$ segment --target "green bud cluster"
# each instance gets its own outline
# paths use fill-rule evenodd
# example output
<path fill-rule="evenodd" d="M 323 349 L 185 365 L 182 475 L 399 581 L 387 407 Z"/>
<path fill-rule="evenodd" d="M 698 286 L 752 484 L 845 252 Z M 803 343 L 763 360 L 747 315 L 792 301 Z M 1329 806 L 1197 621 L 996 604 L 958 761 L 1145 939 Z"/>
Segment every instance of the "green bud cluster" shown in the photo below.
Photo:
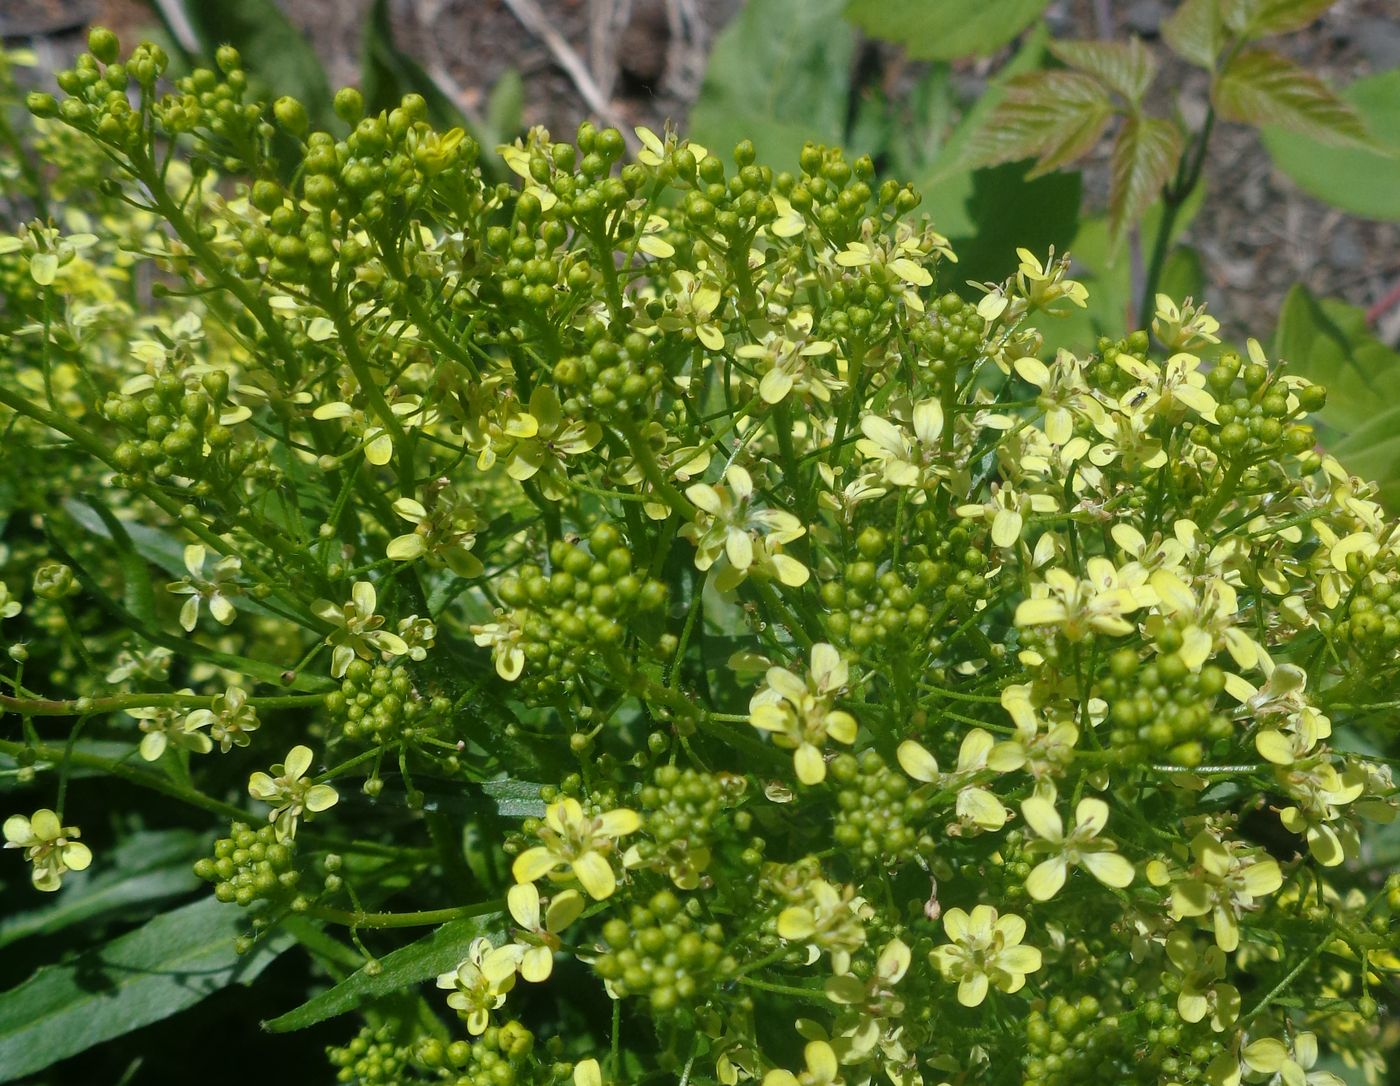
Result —
<path fill-rule="evenodd" d="M 977 312 L 976 303 L 950 292 L 940 297 L 936 303 L 928 308 L 928 320 L 915 326 L 913 336 L 920 349 L 921 362 L 940 381 L 971 362 L 982 349 L 986 322 Z"/>
<path fill-rule="evenodd" d="M 1027 1048 L 1023 1086 L 1071 1086 L 1092 1081 L 1103 1072 L 1111 1072 L 1118 1054 L 1118 1019 L 1102 1015 L 1099 1001 L 1089 994 L 1073 1000 L 1057 994 L 1051 998 L 1045 1008 L 1032 1010 L 1024 1022 Z"/>
<path fill-rule="evenodd" d="M 237 498 L 239 480 L 246 475 L 258 481 L 273 482 L 280 473 L 262 442 L 250 437 L 237 438 L 235 430 L 219 422 L 221 413 L 228 409 L 229 376 L 221 371 L 187 372 L 181 375 L 169 371 L 138 392 L 109 394 L 102 406 L 103 414 L 128 436 L 114 450 L 113 459 L 125 477 L 123 485 L 139 485 L 149 478 L 164 483 L 188 478 L 190 491 L 197 497 Z"/>
<path fill-rule="evenodd" d="M 517 1020 L 509 1020 L 498 1026 L 492 1026 L 471 1042 L 455 1041 L 445 1046 L 433 1042 L 419 1047 L 418 1058 L 434 1075 L 432 1081 L 445 1083 L 449 1086 L 531 1086 L 557 1080 L 555 1076 L 543 1076 L 535 1053 L 536 1041 L 534 1034 Z"/>
<path fill-rule="evenodd" d="M 216 899 L 246 907 L 261 902 L 286 903 L 296 896 L 303 876 L 296 863 L 297 845 L 295 839 L 278 841 L 273 825 L 265 825 L 255 830 L 245 823 L 235 822 L 230 829 L 230 836 L 216 840 L 212 855 L 198 860 L 193 867 L 196 876 L 213 884 Z"/>
<path fill-rule="evenodd" d="M 823 624 L 834 642 L 871 655 L 895 654 L 916 659 L 937 654 L 942 645 L 939 631 L 950 619 L 954 625 L 970 614 L 991 591 L 983 572 L 987 567 L 984 532 L 965 519 L 939 535 L 923 535 L 926 540 L 907 549 L 908 559 L 882 569 L 878 557 L 888 552 L 888 533 L 870 526 L 859 532 L 855 542 L 862 559 L 846 564 L 839 577 L 822 583 L 821 598 L 829 609 Z"/>
<path fill-rule="evenodd" d="M 1391 657 L 1400 643 L 1400 595 L 1397 591 L 1398 579 L 1393 568 L 1388 571 L 1375 570 L 1357 585 L 1356 590 L 1343 601 L 1336 614 L 1326 617 L 1322 627 L 1330 634 L 1365 656 Z"/>
<path fill-rule="evenodd" d="M 703 1002 L 707 991 L 724 981 L 738 966 L 727 952 L 725 931 L 718 923 L 704 923 L 697 918 L 699 902 L 693 898 L 685 900 L 668 889 L 655 893 L 645 905 L 634 904 L 627 919 L 617 915 L 605 923 L 602 934 L 607 948 L 596 960 L 594 968 L 618 997 L 646 996 L 653 1012 L 660 1015 L 687 1011 Z"/>
<path fill-rule="evenodd" d="M 326 709 L 347 740 L 383 742 L 401 738 L 425 728 L 435 729 L 445 724 L 451 702 L 444 697 L 428 698 L 419 693 L 407 669 L 356 659 L 349 665 L 339 689 L 325 696 Z"/>
<path fill-rule="evenodd" d="M 1225 686 L 1225 672 L 1218 666 L 1208 665 L 1193 673 L 1180 656 L 1181 636 L 1179 629 L 1167 626 L 1156 639 L 1159 655 L 1144 664 L 1133 650 L 1121 649 L 1110 658 L 1110 672 L 1102 681 L 1100 690 L 1109 704 L 1110 742 L 1128 758 L 1163 757 L 1175 764 L 1193 766 L 1200 763 L 1213 743 L 1227 738 L 1234 732 L 1230 719 L 1217 704 Z"/>
<path fill-rule="evenodd" d="M 687 887 L 710 883 L 705 874 L 713 847 L 721 843 L 736 847 L 761 850 L 762 842 L 742 837 L 751 826 L 751 816 L 744 810 L 733 811 L 747 787 L 743 778 L 727 773 L 709 773 L 698 769 L 667 764 L 654 769 L 652 782 L 641 789 L 638 802 L 646 814 L 647 839 L 636 843 L 639 865 L 651 866 L 668 873 L 680 885 Z"/>
<path fill-rule="evenodd" d="M 667 596 L 664 584 L 634 571 L 633 555 L 616 528 L 606 523 L 595 528 L 587 537 L 587 546 L 560 540 L 550 547 L 551 572 L 533 564 L 524 564 L 516 575 L 501 580 L 498 594 L 503 603 L 524 613 L 522 647 L 527 661 L 520 688 L 543 701 L 556 691 L 572 689 L 582 667 L 596 657 L 599 647 L 618 649 L 640 616 L 663 609 Z"/>
<path fill-rule="evenodd" d="M 395 1042 L 393 1029 L 386 1026 L 374 1027 L 365 1025 L 346 1045 L 326 1047 L 327 1060 L 336 1071 L 335 1081 L 346 1086 L 402 1086 L 410 1069 L 411 1048 Z"/>
<path fill-rule="evenodd" d="M 828 773 L 838 785 L 836 795 L 837 807 L 833 836 L 846 855 L 862 867 L 884 869 L 908 862 L 917 856 L 929 857 L 935 852 L 936 842 L 927 832 L 927 804 L 906 775 L 887 766 L 877 751 L 871 749 L 856 755 L 842 753 L 832 763 Z"/>

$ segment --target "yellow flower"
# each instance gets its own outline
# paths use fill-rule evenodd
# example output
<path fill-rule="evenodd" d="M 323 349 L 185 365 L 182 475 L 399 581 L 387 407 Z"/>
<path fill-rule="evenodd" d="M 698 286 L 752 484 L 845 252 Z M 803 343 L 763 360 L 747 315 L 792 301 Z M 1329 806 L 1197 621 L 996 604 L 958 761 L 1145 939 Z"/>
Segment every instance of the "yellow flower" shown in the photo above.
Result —
<path fill-rule="evenodd" d="M 1223 951 L 1234 952 L 1239 941 L 1239 917 L 1243 911 L 1253 909 L 1257 899 L 1273 893 L 1282 885 L 1282 874 L 1276 860 L 1260 856 L 1260 850 L 1242 850 L 1203 831 L 1193 839 L 1191 848 L 1196 860 L 1195 874 L 1175 882 L 1172 889 L 1170 912 L 1177 919 L 1210 915 L 1217 944 Z"/>
<path fill-rule="evenodd" d="M 69 871 L 83 871 L 90 865 L 92 857 L 89 848 L 76 839 L 81 835 L 77 827 L 64 827 L 54 811 L 43 807 L 29 817 L 14 815 L 6 819 L 3 825 L 5 848 L 23 848 L 25 859 L 33 865 L 31 880 L 36 889 L 47 892 L 59 890 L 64 875 Z"/>
<path fill-rule="evenodd" d="M 697 546 L 695 565 L 701 571 L 709 570 L 722 556 L 728 562 L 715 581 L 721 591 L 727 591 L 743 580 L 754 567 L 768 567 L 783 584 L 795 587 L 805 583 L 811 574 L 801 563 L 772 549 L 769 544 L 781 545 L 805 535 L 805 529 L 795 515 L 778 510 L 755 508 L 753 502 L 755 491 L 751 475 L 743 468 L 732 464 L 725 473 L 726 486 L 697 483 L 687 488 L 686 495 L 696 508 L 695 518 L 679 530 Z"/>
<path fill-rule="evenodd" d="M 414 531 L 394 537 L 387 546 L 386 556 L 396 561 L 412 561 L 424 556 L 431 566 L 445 566 L 459 577 L 474 578 L 482 575 L 483 565 L 470 550 L 475 545 L 477 520 L 475 512 L 463 496 L 455 490 L 432 486 L 426 496 L 431 508 L 416 499 L 407 497 L 397 499 L 392 506 L 395 513 L 414 527 Z"/>
<path fill-rule="evenodd" d="M 771 733 L 777 745 L 794 750 L 794 764 L 799 780 L 808 785 L 820 783 L 826 777 L 826 764 L 821 752 L 827 738 L 848 744 L 855 742 L 858 722 L 848 713 L 831 707 L 835 696 L 848 683 L 848 666 L 833 645 L 819 642 L 811 648 L 809 673 L 806 680 L 781 667 L 768 669 L 766 686 L 756 693 L 750 703 L 750 723 L 756 728 Z"/>
<path fill-rule="evenodd" d="M 507 893 L 507 904 L 512 917 L 519 926 L 515 948 L 518 955 L 518 970 L 522 978 L 533 983 L 543 982 L 552 974 L 553 956 L 561 946 L 559 935 L 582 915 L 585 905 L 583 897 L 576 890 L 567 890 L 555 896 L 542 913 L 540 893 L 532 882 L 513 885 Z"/>
<path fill-rule="evenodd" d="M 671 274 L 667 297 L 670 308 L 657 322 L 657 326 L 665 330 L 686 332 L 696 338 L 703 346 L 712 351 L 723 350 L 726 338 L 713 316 L 723 300 L 721 290 L 713 280 L 700 278 L 688 271 L 679 270 Z"/>
<path fill-rule="evenodd" d="M 408 653 L 408 645 L 396 634 L 382 628 L 385 618 L 374 613 L 377 605 L 377 591 L 370 581 L 357 581 L 352 588 L 351 599 L 341 606 L 324 599 L 313 601 L 312 612 L 335 628 L 325 638 L 326 643 L 333 646 L 331 674 L 335 678 L 342 678 L 353 658 L 371 659 L 373 649 L 393 657 Z"/>
<path fill-rule="evenodd" d="M 1036 402 L 1045 415 L 1044 433 L 1053 444 L 1063 445 L 1073 437 L 1074 412 L 1088 388 L 1084 373 L 1084 363 L 1069 352 L 1061 348 L 1052 367 L 1031 356 L 1020 358 L 1012 364 L 1019 377 L 1041 390 Z"/>
<path fill-rule="evenodd" d="M 799 1076 L 783 1069 L 774 1069 L 765 1075 L 762 1086 L 841 1086 L 844 1082 L 835 1052 L 828 1042 L 820 1040 L 809 1041 L 804 1050 L 805 1069 Z"/>
<path fill-rule="evenodd" d="M 1188 933 L 1178 930 L 1168 935 L 1165 952 L 1181 979 L 1177 1002 L 1178 1013 L 1184 1021 L 1194 1024 L 1209 1016 L 1211 1028 L 1216 1032 L 1222 1032 L 1238 1018 L 1241 1002 L 1238 989 L 1221 981 L 1225 974 L 1225 956 L 1219 947 L 1211 945 L 1201 953 Z"/>
<path fill-rule="evenodd" d="M 207 602 L 211 614 L 221 625 L 229 625 L 237 615 L 230 597 L 240 591 L 233 582 L 241 568 L 241 560 L 234 556 L 224 556 L 214 564 L 211 577 L 205 578 L 204 569 L 207 558 L 207 551 L 203 544 L 190 544 L 183 549 L 183 558 L 188 576 L 166 586 L 169 593 L 188 596 L 178 615 L 180 624 L 187 632 L 192 632 L 197 624 L 201 603 Z"/>
<path fill-rule="evenodd" d="M 984 504 L 966 504 L 958 507 L 956 511 L 960 517 L 987 518 L 991 520 L 991 541 L 995 546 L 1004 548 L 1014 546 L 1019 539 L 1024 525 L 1024 514 L 1026 510 L 1037 513 L 1052 513 L 1058 511 L 1059 505 L 1053 495 L 1038 493 L 1023 495 L 1016 491 L 1010 484 L 993 484 L 991 498 Z"/>
<path fill-rule="evenodd" d="M 1135 413 L 1151 417 L 1165 415 L 1174 418 L 1184 415 L 1186 408 L 1210 422 L 1215 422 L 1216 401 L 1206 388 L 1205 374 L 1198 372 L 1203 360 L 1199 356 L 1183 352 L 1170 356 L 1162 366 L 1135 358 L 1123 351 L 1116 358 L 1117 365 L 1140 382 L 1137 388 L 1128 391 L 1120 402 Z"/>
<path fill-rule="evenodd" d="M 274 823 L 279 839 L 288 840 L 294 837 L 300 817 L 325 811 L 337 803 L 340 795 L 329 784 L 315 784 L 305 776 L 313 761 L 313 752 L 305 745 L 297 745 L 290 750 L 284 763 L 272 765 L 271 774 L 258 771 L 249 776 L 248 792 L 253 797 L 274 806 L 268 817 Z"/>
<path fill-rule="evenodd" d="M 839 889 L 828 881 L 817 877 L 803 888 L 803 903 L 786 907 L 778 916 L 776 926 L 777 934 L 786 941 L 807 943 L 830 954 L 833 973 L 840 975 L 848 971 L 852 952 L 865 945 L 866 933 L 863 900 L 855 896 L 855 887 L 846 886 Z"/>
<path fill-rule="evenodd" d="M 863 455 L 880 463 L 884 482 L 900 487 L 923 487 L 932 485 L 948 471 L 939 464 L 942 452 L 940 440 L 945 423 L 941 403 L 936 399 L 927 399 L 915 405 L 912 412 L 913 441 L 904 429 L 877 415 L 866 415 L 861 420 L 862 439 L 857 442 L 857 450 Z"/>
<path fill-rule="evenodd" d="M 943 915 L 943 925 L 950 942 L 931 950 L 930 959 L 940 970 L 945 978 L 958 982 L 957 1002 L 966 1007 L 974 1007 L 983 1003 L 990 986 L 1009 994 L 1019 991 L 1024 985 L 1026 975 L 1040 969 L 1043 957 L 1037 948 L 1022 944 L 1026 929 L 1025 920 L 1011 913 L 1001 917 L 993 906 L 977 905 L 970 914 L 959 908 L 951 908 Z"/>
<path fill-rule="evenodd" d="M 478 937 L 470 944 L 467 956 L 455 969 L 437 976 L 437 987 L 451 991 L 446 1001 L 464 1020 L 471 1035 L 478 1036 L 488 1029 L 491 1011 L 499 1007 L 514 984 L 516 963 L 512 947 L 493 948 L 488 938 Z"/>
<path fill-rule="evenodd" d="M 1018 604 L 1014 620 L 1017 626 L 1058 626 L 1070 641 L 1080 641 L 1092 631 L 1121 637 L 1131 633 L 1135 626 L 1122 616 L 1152 603 L 1157 598 L 1150 587 L 1132 579 L 1123 579 L 1113 563 L 1097 555 L 1086 562 L 1088 578 L 1080 580 L 1064 569 L 1054 568 L 1045 572 L 1043 585 L 1032 585 L 1033 596 Z"/>
<path fill-rule="evenodd" d="M 1158 293 L 1155 297 L 1155 312 L 1152 322 L 1153 334 L 1170 350 L 1187 350 L 1221 342 L 1216 334 L 1220 326 L 1218 321 L 1206 312 L 1204 304 L 1195 305 L 1189 296 L 1180 307 L 1166 294 Z"/>
<path fill-rule="evenodd" d="M 543 497 L 556 502 L 567 492 L 565 463 L 571 457 L 582 455 L 595 447 L 602 438 L 602 427 L 594 421 L 586 423 L 565 419 L 557 393 L 548 385 L 539 385 L 531 396 L 529 415 L 535 422 L 534 432 L 516 442 L 507 464 L 507 475 L 520 482 L 536 479 Z"/>
<path fill-rule="evenodd" d="M 1022 802 L 1021 811 L 1027 824 L 1040 839 L 1030 844 L 1030 852 L 1051 854 L 1032 870 L 1025 884 L 1028 895 L 1036 901 L 1049 901 L 1063 887 L 1070 866 L 1083 866 L 1101 882 L 1110 887 L 1121 888 L 1130 884 L 1134 876 L 1133 864 L 1117 852 L 1114 842 L 1099 837 L 1107 822 L 1109 811 L 1105 801 L 1091 797 L 1082 798 L 1075 810 L 1075 824 L 1067 834 L 1055 805 L 1053 789 L 1034 794 Z"/>
<path fill-rule="evenodd" d="M 941 774 L 934 755 L 914 740 L 905 740 L 896 751 L 898 763 L 909 776 L 919 781 L 958 789 L 955 805 L 956 814 L 963 823 L 987 831 L 997 831 L 1006 824 L 1007 810 L 994 794 L 974 782 L 985 772 L 1000 774 L 1013 771 L 1025 764 L 1025 752 L 1017 742 L 997 742 L 982 728 L 973 728 L 965 736 L 960 746 L 957 768 L 949 774 Z"/>
<path fill-rule="evenodd" d="M 525 654 L 520 643 L 524 632 L 523 613 L 498 610 L 496 614 L 497 622 L 471 625 L 470 629 L 477 647 L 491 647 L 495 668 L 499 676 L 508 682 L 516 680 L 524 670 Z"/>
<path fill-rule="evenodd" d="M 1209 579 L 1199 597 L 1178 575 L 1165 567 L 1150 574 L 1150 584 L 1157 597 L 1158 610 L 1179 622 L 1183 618 L 1188 621 L 1181 631 L 1183 642 L 1178 654 L 1191 670 L 1198 671 L 1215 651 L 1217 643 L 1223 644 L 1240 668 L 1250 669 L 1259 664 L 1265 655 L 1258 643 L 1234 623 L 1238 607 L 1237 596 L 1232 586 L 1219 577 Z M 1153 622 L 1148 625 L 1150 634 L 1161 623 Z"/>
<path fill-rule="evenodd" d="M 544 824 L 538 832 L 543 844 L 527 849 L 516 857 L 512 870 L 517 883 L 529 883 L 546 876 L 554 877 L 559 868 L 568 868 L 592 898 L 599 900 L 610 897 L 616 887 L 616 878 L 608 858 L 614 849 L 613 840 L 639 831 L 642 823 L 641 816 L 632 810 L 619 808 L 596 815 L 587 815 L 576 798 L 567 797 L 548 806 Z"/>

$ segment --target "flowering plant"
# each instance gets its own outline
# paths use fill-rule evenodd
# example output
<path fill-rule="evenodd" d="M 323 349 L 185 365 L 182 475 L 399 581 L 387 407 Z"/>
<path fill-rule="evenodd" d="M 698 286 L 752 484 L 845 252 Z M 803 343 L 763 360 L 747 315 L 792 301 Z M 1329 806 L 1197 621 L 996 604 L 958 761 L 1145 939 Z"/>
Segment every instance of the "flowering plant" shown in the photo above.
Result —
<path fill-rule="evenodd" d="M 1004 281 L 962 297 L 954 251 L 917 212 L 919 195 L 830 148 L 808 144 L 795 172 L 773 172 L 742 142 L 732 163 L 667 131 L 627 163 L 620 133 L 584 124 L 570 143 L 537 129 L 501 154 L 519 183 L 486 184 L 471 136 L 430 127 L 421 98 L 371 116 L 353 89 L 335 96 L 342 132 L 311 132 L 296 100 L 255 101 L 235 50 L 165 87 L 163 52 L 97 31 L 55 97 L 30 96 L 44 134 L 101 162 L 87 239 L 37 223 L 0 250 L 13 341 L 0 382 L 6 431 L 46 458 L 6 491 L 16 532 L 3 615 L 13 642 L 1 751 L 46 806 L 7 819 L 4 833 L 45 892 L 111 862 L 108 802 L 76 768 L 133 783 L 231 829 L 194 865 L 256 961 L 299 945 L 314 964 L 313 992 L 263 991 L 270 1029 L 290 1031 L 354 1011 L 363 1028 L 329 1053 L 343 1083 L 988 1084 L 1334 1082 L 1322 1054 L 1377 1082 L 1392 1038 L 1378 1005 L 1393 998 L 1400 889 L 1378 831 L 1398 808 L 1385 729 L 1400 681 L 1400 533 L 1367 484 L 1317 448 L 1307 416 L 1326 396 L 1260 349 L 1212 348 L 1201 311 L 1161 298 L 1154 329 L 1051 354 L 1036 325 L 1085 302 L 1067 259 L 1026 253 Z M 16 1074 L 76 1049 L 30 1047 Z"/>

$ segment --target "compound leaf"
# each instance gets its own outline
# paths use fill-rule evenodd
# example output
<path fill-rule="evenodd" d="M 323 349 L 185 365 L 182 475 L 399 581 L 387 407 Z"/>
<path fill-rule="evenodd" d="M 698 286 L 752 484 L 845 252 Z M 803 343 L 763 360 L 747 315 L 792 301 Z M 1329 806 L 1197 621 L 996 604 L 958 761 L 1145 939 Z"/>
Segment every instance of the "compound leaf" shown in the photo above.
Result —
<path fill-rule="evenodd" d="M 1035 157 L 1037 161 L 1029 176 L 1040 176 L 1076 159 L 1092 148 L 1115 111 L 1106 91 L 1096 79 L 1076 71 L 1032 72 L 1012 80 L 1001 100 L 969 142 L 967 159 L 976 166 L 989 166 Z"/>
<path fill-rule="evenodd" d="M 1126 122 L 1115 143 L 1112 156 L 1109 204 L 1111 234 L 1117 237 L 1129 221 L 1136 219 L 1159 194 L 1177 167 L 1183 148 L 1183 134 L 1172 121 L 1135 115 Z"/>
<path fill-rule="evenodd" d="M 1273 125 L 1337 146 L 1370 146 L 1365 126 L 1353 107 L 1334 93 L 1319 79 L 1282 55 L 1267 50 L 1253 50 L 1236 56 L 1222 72 L 1213 89 L 1214 106 L 1223 118 L 1256 126 Z"/>
<path fill-rule="evenodd" d="M 1140 102 L 1157 74 L 1158 63 L 1139 38 L 1133 37 L 1125 42 L 1085 41 L 1053 41 L 1049 47 L 1054 56 L 1068 66 L 1093 77 L 1135 105 Z"/>
<path fill-rule="evenodd" d="M 1185 0 L 1161 26 L 1163 38 L 1171 49 L 1184 59 L 1198 67 L 1212 68 L 1223 44 L 1223 29 L 1217 0 Z"/>

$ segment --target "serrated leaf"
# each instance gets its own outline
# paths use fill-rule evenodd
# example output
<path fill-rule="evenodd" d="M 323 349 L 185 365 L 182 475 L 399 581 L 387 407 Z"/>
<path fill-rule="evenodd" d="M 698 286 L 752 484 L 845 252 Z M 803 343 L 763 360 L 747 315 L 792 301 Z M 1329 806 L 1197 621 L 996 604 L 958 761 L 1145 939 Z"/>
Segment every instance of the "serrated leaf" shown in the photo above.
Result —
<path fill-rule="evenodd" d="M 104 858 L 103 866 L 69 874 L 51 905 L 0 918 L 0 948 L 32 936 L 54 934 L 82 921 L 128 912 L 133 908 L 187 893 L 200 885 L 190 866 L 203 838 L 188 829 L 135 833 Z"/>
<path fill-rule="evenodd" d="M 1035 157 L 1037 162 L 1029 177 L 1039 176 L 1074 160 L 1092 148 L 1114 113 L 1113 105 L 1102 85 L 1092 77 L 1073 71 L 1030 72 L 1011 81 L 1005 95 L 970 141 L 966 159 L 975 166 L 988 166 Z"/>
<path fill-rule="evenodd" d="M 1247 38 L 1291 32 L 1308 26 L 1329 8 L 1335 4 L 1337 0 L 1223 0 L 1222 13 L 1225 24 L 1237 33 Z"/>
<path fill-rule="evenodd" d="M 430 934 L 379 959 L 377 972 L 371 974 L 365 967 L 293 1010 L 264 1023 L 264 1028 L 274 1032 L 290 1032 L 303 1029 L 353 1010 L 371 1000 L 399 993 L 411 986 L 450 970 L 463 961 L 472 939 L 500 929 L 500 912 L 484 916 L 462 918 L 443 925 Z"/>
<path fill-rule="evenodd" d="M 1310 137 L 1270 126 L 1260 132 L 1274 163 L 1306 192 L 1342 210 L 1375 219 L 1400 220 L 1400 68 L 1355 81 L 1341 93 L 1359 113 L 1378 149 L 1329 148 Z"/>
<path fill-rule="evenodd" d="M 869 36 L 897 43 L 914 59 L 952 59 L 960 57 L 989 55 L 1004 46 L 1034 22 L 1048 4 L 1046 0 L 855 0 L 846 7 L 847 18 Z"/>
<path fill-rule="evenodd" d="M 854 32 L 840 16 L 844 0 L 751 0 L 714 40 L 699 97 L 690 116 L 689 135 L 716 154 L 727 155 L 740 140 L 751 138 L 763 160 L 790 168 L 807 140 L 833 145 L 844 144 L 854 46 Z"/>
<path fill-rule="evenodd" d="M 1223 29 L 1217 0 L 1185 0 L 1161 26 L 1163 38 L 1171 49 L 1184 59 L 1200 67 L 1212 68 L 1223 44 Z"/>
<path fill-rule="evenodd" d="M 1112 155 L 1109 203 L 1111 234 L 1116 237 L 1156 199 L 1176 169 L 1183 149 L 1184 138 L 1179 128 L 1169 120 L 1134 115 L 1127 120 L 1115 142 Z"/>
<path fill-rule="evenodd" d="M 1215 108 L 1224 119 L 1260 126 L 1275 125 L 1338 146 L 1370 146 L 1365 126 L 1357 112 L 1316 77 L 1282 55 L 1267 50 L 1254 50 L 1237 55 L 1221 73 L 1212 91 Z"/>
<path fill-rule="evenodd" d="M 1284 301 L 1271 353 L 1288 362 L 1290 370 L 1326 386 L 1329 400 L 1316 417 L 1322 424 L 1318 435 L 1324 448 L 1335 454 L 1346 469 L 1380 484 L 1383 499 L 1390 509 L 1400 508 L 1400 383 L 1400 354 L 1375 338 L 1367 324 L 1363 310 L 1334 299 L 1318 299 L 1301 285 L 1295 286 Z"/>
<path fill-rule="evenodd" d="M 1050 51 L 1067 66 L 1094 77 L 1111 90 L 1120 94 L 1135 105 L 1140 103 L 1158 71 L 1157 59 L 1147 50 L 1140 38 L 1133 37 L 1125 42 L 1080 41 L 1057 41 L 1050 44 Z"/>
<path fill-rule="evenodd" d="M 274 932 L 243 957 L 235 953 L 234 941 L 247 925 L 242 913 L 210 896 L 155 918 L 138 929 L 61 965 L 44 967 L 23 983 L 0 995 L 0 1083 L 16 1080 L 113 1038 L 168 1017 L 233 984 L 248 984 L 293 941 L 288 937 Z"/>

